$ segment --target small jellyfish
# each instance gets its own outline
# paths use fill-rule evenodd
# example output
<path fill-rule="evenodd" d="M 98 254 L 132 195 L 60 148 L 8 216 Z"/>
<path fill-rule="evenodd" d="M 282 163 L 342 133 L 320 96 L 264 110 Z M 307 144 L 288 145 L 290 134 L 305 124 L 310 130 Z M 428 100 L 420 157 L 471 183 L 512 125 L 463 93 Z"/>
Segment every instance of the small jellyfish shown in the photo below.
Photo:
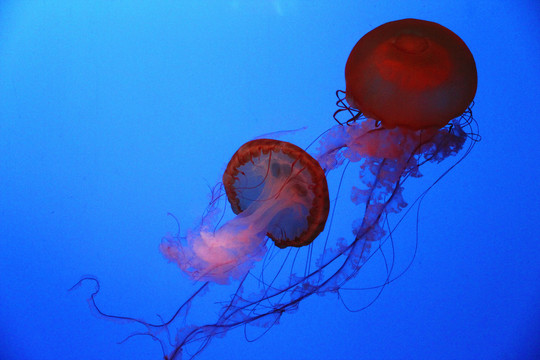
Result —
<path fill-rule="evenodd" d="M 232 208 L 236 216 L 216 230 L 216 208 L 211 206 L 200 227 L 189 231 L 185 239 L 178 237 L 166 236 L 159 248 L 168 260 L 176 262 L 183 271 L 195 280 L 208 280 L 222 284 L 228 283 L 231 279 L 240 279 L 253 267 L 254 263 L 262 259 L 267 249 L 265 240 L 267 235 L 278 248 L 300 247 L 310 244 L 324 228 L 329 210 L 329 198 L 325 174 L 316 160 L 299 147 L 287 142 L 268 139 L 257 139 L 242 145 L 232 157 L 223 176 L 223 185 Z M 223 195 L 219 187 L 211 204 L 216 203 L 215 198 Z"/>

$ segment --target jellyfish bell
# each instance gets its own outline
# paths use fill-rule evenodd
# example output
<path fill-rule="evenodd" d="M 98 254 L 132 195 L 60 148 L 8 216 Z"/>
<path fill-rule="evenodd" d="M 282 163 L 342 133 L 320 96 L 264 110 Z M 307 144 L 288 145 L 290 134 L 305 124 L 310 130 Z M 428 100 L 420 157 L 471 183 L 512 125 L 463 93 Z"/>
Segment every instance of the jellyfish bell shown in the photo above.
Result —
<path fill-rule="evenodd" d="M 310 244 L 324 228 L 329 210 L 329 200 L 327 184 L 324 172 L 316 160 L 300 148 L 290 143 L 271 139 L 257 139 L 242 145 L 231 159 L 223 176 L 223 186 L 232 208 L 236 216 L 216 230 L 215 214 L 216 210 L 213 206 L 203 220 L 199 228 L 189 231 L 185 239 L 169 236 L 165 237 L 160 248 L 165 257 L 174 262 L 192 279 L 211 281 L 222 284 L 229 283 L 231 279 L 240 279 L 266 254 L 266 236 L 272 239 L 278 248 L 300 247 Z M 213 197 L 221 197 L 219 193 Z"/>
<path fill-rule="evenodd" d="M 358 109 L 367 117 L 381 122 L 384 127 L 391 128 L 398 126 L 413 129 L 441 128 L 454 118 L 465 112 L 475 96 L 477 85 L 477 72 L 474 59 L 469 49 L 460 37 L 448 29 L 434 22 L 414 19 L 404 19 L 386 23 L 372 30 L 362 37 L 354 47 L 347 61 L 345 70 L 346 86 L 346 101 L 354 108 Z"/>
<path fill-rule="evenodd" d="M 300 247 L 310 244 L 324 228 L 329 210 L 329 198 L 326 178 L 324 172 L 316 160 L 299 147 L 287 142 L 268 139 L 257 139 L 244 144 L 232 157 L 223 176 L 223 184 L 233 211 L 240 216 L 252 216 L 256 213 L 265 219 L 254 218 L 254 223 L 263 223 L 268 235 L 279 248 Z"/>

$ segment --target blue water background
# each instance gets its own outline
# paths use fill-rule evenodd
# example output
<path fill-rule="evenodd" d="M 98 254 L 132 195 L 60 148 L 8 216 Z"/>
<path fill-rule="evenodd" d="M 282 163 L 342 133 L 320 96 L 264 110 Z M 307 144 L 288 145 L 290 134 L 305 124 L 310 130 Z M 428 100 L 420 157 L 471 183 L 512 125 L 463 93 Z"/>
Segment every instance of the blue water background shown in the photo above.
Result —
<path fill-rule="evenodd" d="M 453 30 L 468 44 L 477 62 L 479 81 L 474 110 L 483 137 L 472 153 L 431 190 L 420 210 L 417 257 L 407 273 L 387 287 L 375 304 L 360 313 L 349 313 L 335 296 L 311 297 L 256 342 L 246 342 L 241 328 L 213 341 L 199 359 L 540 359 L 540 218 L 539 213 L 540 7 L 536 1 L 308 1 L 290 0 L 242 1 L 3 1 L 0 5 L 0 360 L 79 359 L 162 359 L 161 347 L 149 338 L 137 337 L 120 346 L 115 343 L 141 327 L 93 317 L 85 300 L 93 289 L 90 283 L 71 293 L 65 291 L 85 274 L 97 275 L 103 287 L 97 302 L 106 312 L 156 320 L 157 313 L 169 316 L 196 287 L 157 251 L 161 236 L 177 229 L 167 212 L 175 213 L 184 228 L 195 225 L 208 202 L 208 186 L 218 182 L 229 158 L 241 144 L 263 133 L 309 127 L 288 138 L 303 147 L 334 123 L 335 90 L 344 88 L 344 65 L 351 48 L 364 33 L 387 21 L 410 17 L 435 21 Z M 395 235 L 399 268 L 407 265 L 415 242 L 415 213 Z M 410 201 L 437 176 L 437 166 L 426 169 L 426 180 L 411 181 L 403 194 Z M 338 211 L 333 227 L 350 235 L 350 221 L 341 221 Z M 370 294 L 350 293 L 352 304 L 369 302 Z M 344 196 L 342 214 L 350 213 Z M 328 184 L 335 190 L 335 177 Z"/>

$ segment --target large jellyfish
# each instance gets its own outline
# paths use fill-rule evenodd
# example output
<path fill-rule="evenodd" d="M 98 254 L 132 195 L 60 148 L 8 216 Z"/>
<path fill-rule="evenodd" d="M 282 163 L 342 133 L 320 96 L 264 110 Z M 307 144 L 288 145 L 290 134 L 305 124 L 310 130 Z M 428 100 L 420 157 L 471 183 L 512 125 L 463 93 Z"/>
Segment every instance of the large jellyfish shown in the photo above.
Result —
<path fill-rule="evenodd" d="M 476 91 L 477 79 L 475 62 L 465 43 L 451 31 L 433 22 L 405 19 L 384 24 L 362 37 L 350 54 L 345 70 L 346 90 L 337 103 L 340 108 L 333 116 L 339 122 L 317 139 L 309 149 L 311 156 L 295 145 L 277 140 L 261 139 L 246 143 L 233 155 L 221 182 L 213 188 L 210 203 L 200 225 L 184 234 L 169 235 L 164 238 L 160 248 L 167 259 L 177 264 L 188 277 L 201 283 L 199 287 L 168 319 L 155 323 L 133 318 L 103 313 L 96 304 L 95 297 L 99 290 L 99 283 L 93 276 L 82 279 L 95 281 L 96 289 L 89 300 L 92 308 L 105 318 L 125 320 L 141 324 L 146 329 L 129 336 L 146 335 L 158 340 L 166 360 L 191 359 L 199 355 L 212 339 L 240 326 L 254 325 L 267 329 L 278 322 L 283 314 L 296 310 L 301 302 L 312 295 L 340 294 L 346 284 L 356 278 L 366 263 L 393 234 L 387 218 L 399 213 L 408 206 L 403 194 L 405 182 L 421 175 L 420 168 L 429 163 L 438 163 L 463 151 L 464 157 L 479 138 L 470 107 Z M 350 169 L 356 167 L 359 176 L 350 192 L 350 198 L 356 206 L 350 236 L 334 238 L 332 230 L 323 232 L 329 211 L 339 214 L 339 208 L 330 208 L 326 176 L 338 169 Z M 217 318 L 213 321 L 200 323 L 189 321 L 191 307 L 196 305 L 211 286 L 228 286 L 233 286 L 232 294 L 220 302 Z M 236 217 L 221 225 L 226 198 Z M 343 124 L 337 117 L 347 112 L 350 116 Z M 388 274 L 378 291 L 394 279 Z M 340 187 L 331 190 L 336 195 Z"/>
<path fill-rule="evenodd" d="M 477 86 L 477 73 L 474 58 L 465 43 L 453 32 L 437 23 L 414 19 L 404 19 L 383 24 L 363 36 L 354 47 L 347 61 L 345 70 L 346 86 L 345 98 L 349 106 L 340 98 L 337 103 L 341 108 L 334 115 L 334 119 L 341 111 L 357 112 L 344 126 L 337 125 L 322 136 L 316 157 L 326 171 L 332 170 L 346 162 L 357 162 L 361 163 L 360 184 L 352 189 L 351 201 L 364 207 L 363 217 L 358 219 L 353 226 L 354 237 L 363 243 L 359 251 L 359 256 L 366 256 L 372 241 L 379 239 L 385 232 L 381 226 L 381 218 L 388 213 L 397 213 L 407 206 L 402 195 L 404 181 L 411 177 L 421 177 L 420 166 L 427 162 L 439 162 L 461 150 L 467 139 L 471 139 L 471 146 L 479 139 L 469 106 L 474 98 Z"/>

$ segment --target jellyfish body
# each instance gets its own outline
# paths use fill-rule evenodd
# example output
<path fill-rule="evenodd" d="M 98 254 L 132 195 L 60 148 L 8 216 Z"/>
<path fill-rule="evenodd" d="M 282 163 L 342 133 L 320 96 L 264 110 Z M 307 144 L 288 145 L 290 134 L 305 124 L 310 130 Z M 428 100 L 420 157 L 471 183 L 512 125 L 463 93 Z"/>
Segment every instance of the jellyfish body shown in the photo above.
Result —
<path fill-rule="evenodd" d="M 284 248 L 289 246 L 298 247 L 310 244 L 324 228 L 329 210 L 329 199 L 326 178 L 324 172 L 316 160 L 299 147 L 287 142 L 269 139 L 257 139 L 244 144 L 231 159 L 223 176 L 223 183 L 233 212 L 240 215 L 253 213 L 255 211 L 265 215 L 266 221 L 267 236 L 272 239 L 277 247 Z"/>
<path fill-rule="evenodd" d="M 227 283 L 232 279 L 238 279 L 245 275 L 266 253 L 266 235 L 280 248 L 291 246 L 298 247 L 310 244 L 324 228 L 328 214 L 329 204 L 327 184 L 324 172 L 316 161 L 304 151 L 291 143 L 268 139 L 257 139 L 244 144 L 232 157 L 223 176 L 223 184 L 233 210 L 238 215 L 216 230 L 215 217 L 217 209 L 212 208 L 204 218 L 201 227 L 188 233 L 185 240 L 169 236 L 164 238 L 160 248 L 165 257 L 174 262 L 187 274 L 195 280 L 209 280 L 222 284 Z"/>
<path fill-rule="evenodd" d="M 466 113 L 476 93 L 477 75 L 474 58 L 465 43 L 450 30 L 436 23 L 414 19 L 404 19 L 383 24 L 363 36 L 353 48 L 346 63 L 345 74 L 347 103 L 361 112 L 346 126 L 338 125 L 328 131 L 320 141 L 316 157 L 327 172 L 335 169 L 344 163 L 353 162 L 360 163 L 359 185 L 352 188 L 351 201 L 363 209 L 362 215 L 353 223 L 354 245 L 350 250 L 356 260 L 353 272 L 366 258 L 373 242 L 382 239 L 387 232 L 380 223 L 390 213 L 398 213 L 407 206 L 403 196 L 403 183 L 410 177 L 421 177 L 420 166 L 428 162 L 439 162 L 460 152 L 469 136 L 475 141 L 474 131 L 467 133 L 466 128 L 471 126 L 471 120 Z M 451 122 L 449 129 L 442 128 Z"/>
<path fill-rule="evenodd" d="M 453 32 L 437 23 L 414 19 L 404 19 L 384 24 L 369 32 L 360 39 L 351 52 L 345 68 L 347 102 L 354 108 L 359 109 L 366 117 L 378 120 L 387 128 L 399 126 L 417 130 L 433 127 L 440 128 L 465 111 L 475 96 L 477 85 L 477 73 L 474 59 L 466 44 Z"/>

